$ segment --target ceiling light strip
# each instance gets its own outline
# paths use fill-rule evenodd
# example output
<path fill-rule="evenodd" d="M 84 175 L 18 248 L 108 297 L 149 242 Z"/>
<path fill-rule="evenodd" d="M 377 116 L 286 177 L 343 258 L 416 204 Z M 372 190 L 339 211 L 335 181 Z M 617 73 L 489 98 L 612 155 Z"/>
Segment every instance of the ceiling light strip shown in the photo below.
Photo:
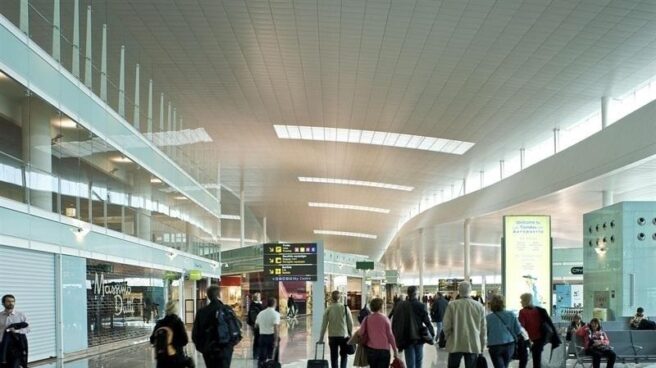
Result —
<path fill-rule="evenodd" d="M 334 178 L 306 177 L 298 177 L 299 182 L 309 182 L 327 184 L 351 185 L 355 186 L 359 186 L 372 187 L 386 189 L 405 191 L 413 191 L 415 187 L 386 183 L 365 181 L 357 180 Z"/>
<path fill-rule="evenodd" d="M 379 208 L 373 207 L 354 205 L 343 204 L 331 203 L 309 202 L 309 207 L 329 208 L 340 209 L 352 210 L 372 212 L 387 214 L 390 214 L 390 209 Z"/>
<path fill-rule="evenodd" d="M 363 233 L 351 232 L 340 231 L 328 230 L 314 230 L 314 234 L 319 235 L 332 235 L 350 237 L 362 238 L 373 239 L 377 239 L 377 235 Z"/>
<path fill-rule="evenodd" d="M 241 220 L 241 219 L 240 215 L 239 215 L 221 214 L 220 217 L 221 219 L 228 220 Z"/>
<path fill-rule="evenodd" d="M 274 125 L 274 130 L 279 139 L 322 141 L 374 145 L 379 145 L 391 147 L 412 149 L 460 155 L 466 153 L 475 143 L 456 140 L 415 135 L 354 129 L 350 129 L 288 125 Z"/>

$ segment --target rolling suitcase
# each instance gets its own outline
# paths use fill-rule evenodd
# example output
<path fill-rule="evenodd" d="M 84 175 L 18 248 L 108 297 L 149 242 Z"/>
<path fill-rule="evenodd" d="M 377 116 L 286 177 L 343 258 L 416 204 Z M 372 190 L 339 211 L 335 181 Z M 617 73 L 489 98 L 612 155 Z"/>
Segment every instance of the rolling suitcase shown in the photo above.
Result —
<path fill-rule="evenodd" d="M 315 346 L 315 354 L 314 359 L 310 360 L 308 360 L 307 364 L 307 368 L 327 368 L 330 366 L 329 365 L 328 361 L 324 359 L 325 355 L 325 343 L 323 342 L 318 342 Z M 322 344 L 322 354 L 321 359 L 318 359 L 318 346 Z"/>

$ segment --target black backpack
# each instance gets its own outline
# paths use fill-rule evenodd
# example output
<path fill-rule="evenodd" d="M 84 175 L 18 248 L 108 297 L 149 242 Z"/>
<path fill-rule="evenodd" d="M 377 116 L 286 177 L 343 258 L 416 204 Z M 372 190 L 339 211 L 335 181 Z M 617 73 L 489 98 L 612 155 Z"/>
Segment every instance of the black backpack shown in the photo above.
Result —
<path fill-rule="evenodd" d="M 256 320 L 257 316 L 262 310 L 261 304 L 256 303 L 252 303 L 249 310 L 247 318 L 247 324 L 252 327 L 254 327 Z"/>
<path fill-rule="evenodd" d="M 219 346 L 233 346 L 239 343 L 242 339 L 241 328 L 241 323 L 237 318 L 232 309 L 224 305 L 222 305 L 217 309 L 215 317 L 217 321 L 217 338 L 216 340 Z"/>
<path fill-rule="evenodd" d="M 363 320 L 371 314 L 370 310 L 366 307 L 365 307 L 360 310 L 357 318 L 359 323 L 362 324 Z"/>

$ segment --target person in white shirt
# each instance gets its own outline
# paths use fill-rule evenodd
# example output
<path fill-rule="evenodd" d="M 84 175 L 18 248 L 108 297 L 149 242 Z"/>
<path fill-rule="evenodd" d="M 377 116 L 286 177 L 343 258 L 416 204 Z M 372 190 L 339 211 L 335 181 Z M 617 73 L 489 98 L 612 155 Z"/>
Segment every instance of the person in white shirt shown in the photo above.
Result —
<path fill-rule="evenodd" d="M 12 295 L 4 295 L 2 298 L 2 303 L 5 309 L 0 315 L 0 345 L 2 353 L 0 357 L 0 363 L 5 363 L 7 367 L 27 366 L 27 339 L 25 335 L 29 332 L 29 326 L 27 322 L 27 318 L 25 314 L 15 310 L 16 298 Z"/>
<path fill-rule="evenodd" d="M 279 333 L 280 317 L 280 313 L 276 311 L 277 300 L 271 296 L 267 301 L 267 308 L 262 311 L 258 314 L 254 325 L 259 329 L 259 350 L 258 363 L 261 365 L 269 359 L 276 359 L 277 354 L 274 353 L 278 346 Z"/>

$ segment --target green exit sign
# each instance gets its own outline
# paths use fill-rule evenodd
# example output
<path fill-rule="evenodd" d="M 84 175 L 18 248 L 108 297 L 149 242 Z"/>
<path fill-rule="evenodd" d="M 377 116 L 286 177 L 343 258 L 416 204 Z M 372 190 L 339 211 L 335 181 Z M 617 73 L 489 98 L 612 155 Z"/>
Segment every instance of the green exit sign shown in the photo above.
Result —
<path fill-rule="evenodd" d="M 360 262 L 356 262 L 356 269 L 361 270 L 373 270 L 374 268 L 374 262 L 372 261 L 358 261 Z"/>

